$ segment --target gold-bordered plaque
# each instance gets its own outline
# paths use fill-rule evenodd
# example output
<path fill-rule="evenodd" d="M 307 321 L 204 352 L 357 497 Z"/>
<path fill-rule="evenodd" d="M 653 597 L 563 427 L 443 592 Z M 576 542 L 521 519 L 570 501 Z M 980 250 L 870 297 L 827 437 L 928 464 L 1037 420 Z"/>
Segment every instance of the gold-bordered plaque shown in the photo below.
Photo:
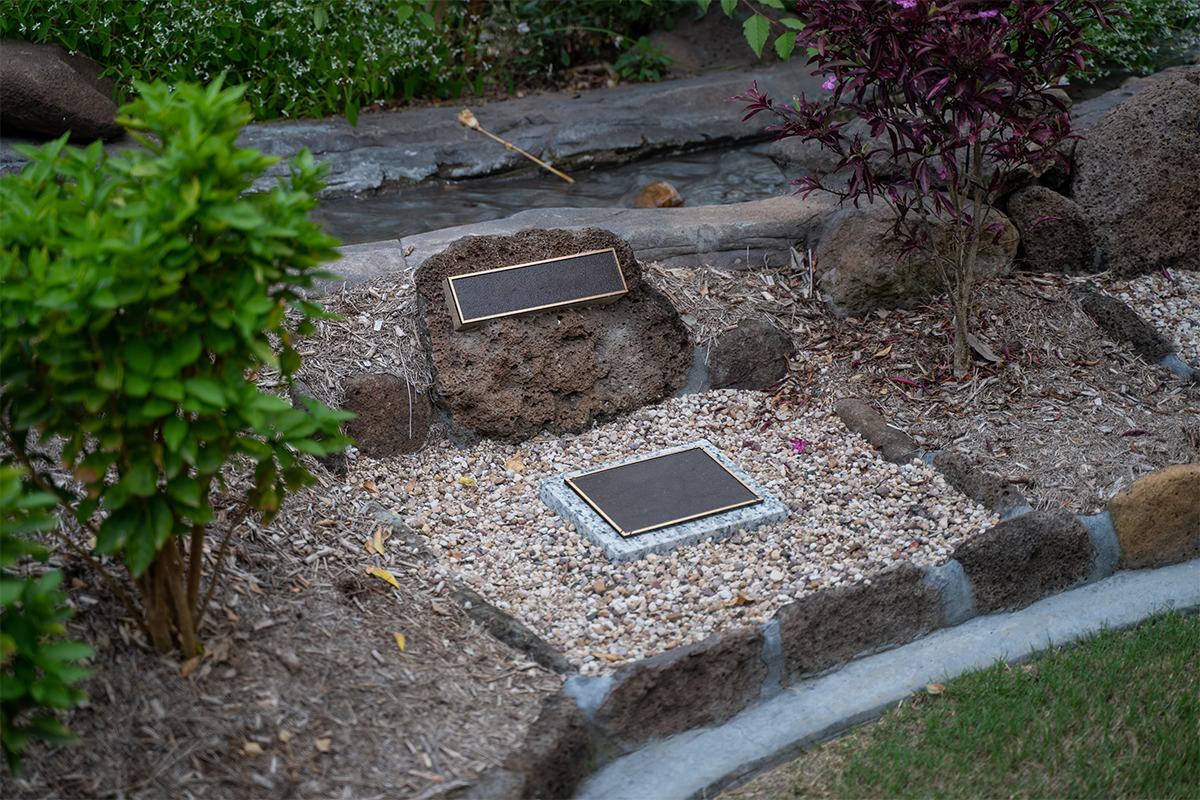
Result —
<path fill-rule="evenodd" d="M 628 292 L 614 247 L 557 258 L 549 259 L 448 277 L 443 281 L 446 300 L 454 331 L 468 330 L 491 320 L 588 305 L 600 305 L 615 302 Z"/>
<path fill-rule="evenodd" d="M 762 502 L 762 498 L 708 451 L 698 445 L 683 450 L 653 455 L 623 464 L 601 468 L 565 479 L 565 483 L 623 537 L 629 537 Z"/>

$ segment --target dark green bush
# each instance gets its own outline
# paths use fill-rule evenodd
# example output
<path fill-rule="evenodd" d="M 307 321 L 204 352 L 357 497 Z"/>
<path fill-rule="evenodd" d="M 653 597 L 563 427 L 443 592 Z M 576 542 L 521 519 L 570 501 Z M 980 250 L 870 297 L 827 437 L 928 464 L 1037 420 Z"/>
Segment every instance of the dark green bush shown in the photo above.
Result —
<path fill-rule="evenodd" d="M 65 146 L 66 136 L 40 148 L 18 148 L 33 160 L 19 175 L 0 177 L 0 371 L 6 383 L 0 396 L 0 426 L 6 450 L 93 536 L 99 556 L 121 555 L 140 593 L 140 608 L 124 591 L 120 580 L 103 573 L 155 647 L 166 652 L 178 643 L 186 658 L 198 653 L 197 633 L 216 579 L 201 600 L 204 540 L 215 517 L 211 497 L 231 468 L 253 469 L 241 510 L 272 518 L 286 492 L 312 480 L 298 455 L 323 456 L 347 445 L 336 429 L 348 415 L 309 401 L 307 412 L 257 388 L 258 376 L 275 373 L 286 386 L 301 363 L 294 345 L 325 312 L 298 292 L 311 284 L 321 263 L 337 258 L 334 241 L 308 219 L 323 174 L 306 151 L 290 163 L 290 178 L 268 193 L 245 194 L 255 177 L 279 159 L 233 145 L 250 112 L 239 87 L 223 91 L 219 80 L 206 89 L 194 85 L 134 84 L 141 99 L 124 107 L 121 121 L 144 148 L 109 157 L 98 142 L 85 150 Z M 80 549 L 80 556 L 103 571 L 102 564 Z"/>

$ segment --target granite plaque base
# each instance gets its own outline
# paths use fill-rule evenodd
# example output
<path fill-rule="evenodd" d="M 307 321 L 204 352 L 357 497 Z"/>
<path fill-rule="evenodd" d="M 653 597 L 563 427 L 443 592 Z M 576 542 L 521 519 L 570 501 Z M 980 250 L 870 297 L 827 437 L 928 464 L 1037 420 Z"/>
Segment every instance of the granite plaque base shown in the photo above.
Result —
<path fill-rule="evenodd" d="M 456 332 L 476 327 L 490 320 L 580 306 L 613 303 L 628 292 L 614 248 L 574 255 L 448 277 L 444 281 L 444 290 L 453 328 Z"/>
<path fill-rule="evenodd" d="M 580 470 L 544 480 L 540 489 L 540 500 L 566 520 L 574 523 L 583 536 L 602 549 L 615 564 L 635 560 L 651 553 L 665 555 L 683 545 L 693 544 L 711 537 L 719 539 L 768 523 L 783 521 L 787 516 L 787 509 L 710 442 L 701 441 L 614 463 L 599 469 Z M 603 514 L 568 483 L 576 484 L 604 510 Z"/>

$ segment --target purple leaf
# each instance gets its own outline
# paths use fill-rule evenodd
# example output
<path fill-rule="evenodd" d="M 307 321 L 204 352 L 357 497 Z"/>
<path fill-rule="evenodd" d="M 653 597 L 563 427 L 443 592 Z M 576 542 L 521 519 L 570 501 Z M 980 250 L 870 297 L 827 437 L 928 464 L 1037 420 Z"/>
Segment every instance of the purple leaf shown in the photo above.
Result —
<path fill-rule="evenodd" d="M 799 454 L 803 453 L 806 446 L 811 444 L 811 442 L 800 438 L 789 439 L 792 446 L 792 449 Z"/>

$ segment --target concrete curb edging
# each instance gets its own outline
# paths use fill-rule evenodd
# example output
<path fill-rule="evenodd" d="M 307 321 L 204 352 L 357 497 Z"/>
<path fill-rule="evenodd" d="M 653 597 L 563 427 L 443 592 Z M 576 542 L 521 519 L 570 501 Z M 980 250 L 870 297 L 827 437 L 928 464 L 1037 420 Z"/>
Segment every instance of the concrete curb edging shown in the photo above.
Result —
<path fill-rule="evenodd" d="M 1102 583 L 1133 581 L 1144 586 L 1150 573 L 1116 572 L 1127 567 L 1196 568 L 1200 554 L 1200 464 L 1177 465 L 1145 477 L 1118 494 L 1103 513 L 1081 518 L 1067 512 L 1033 511 L 1020 493 L 999 476 L 989 475 L 960 454 L 936 453 L 930 459 L 960 491 L 1005 513 L 1005 520 L 955 549 L 950 561 L 938 567 L 918 567 L 902 562 L 862 583 L 806 596 L 784 607 L 766 625 L 717 633 L 704 641 L 627 665 L 614 675 L 597 678 L 571 677 L 546 706 L 557 709 L 566 698 L 589 724 L 592 745 L 587 759 L 554 760 L 553 784 L 567 797 L 690 797 L 664 779 L 674 772 L 666 751 L 693 751 L 711 739 L 740 753 L 741 761 L 731 762 L 724 751 L 717 759 L 725 773 L 694 763 L 705 774 L 702 790 L 707 794 L 795 755 L 795 745 L 819 741 L 874 717 L 924 683 L 901 689 L 889 682 L 860 709 L 820 725 L 809 719 L 783 726 L 788 746 L 774 751 L 767 743 L 733 745 L 738 736 L 750 743 L 774 707 L 847 680 L 842 675 L 886 652 L 954 648 L 948 633 L 972 624 L 980 628 L 1013 628 L 1011 620 L 1033 607 Z M 920 452 L 915 443 L 859 399 L 847 399 L 834 408 L 846 425 L 877 447 L 883 442 L 901 464 Z M 496 794 L 495 776 L 480 778 L 493 796 L 540 798 L 550 761 L 538 758 L 539 772 L 520 778 L 511 767 L 531 763 L 522 750 L 506 763 L 506 791 Z M 1158 515 L 1151 530 L 1130 531 L 1128 522 L 1114 524 L 1111 506 L 1134 502 L 1144 515 L 1166 506 L 1177 516 L 1164 522 Z M 550 727 L 560 711 L 532 723 L 529 736 L 544 752 Z M 630 784 L 623 776 L 637 772 L 654 784 Z M 579 753 L 577 725 L 568 742 Z M 732 679 L 745 683 L 735 691 L 727 685 Z M 1189 604 L 1200 604 L 1200 587 Z M 698 785 L 695 775 L 680 785 Z M 1118 502 L 1124 494 L 1137 499 Z M 969 654 L 956 652 L 959 662 Z"/>

